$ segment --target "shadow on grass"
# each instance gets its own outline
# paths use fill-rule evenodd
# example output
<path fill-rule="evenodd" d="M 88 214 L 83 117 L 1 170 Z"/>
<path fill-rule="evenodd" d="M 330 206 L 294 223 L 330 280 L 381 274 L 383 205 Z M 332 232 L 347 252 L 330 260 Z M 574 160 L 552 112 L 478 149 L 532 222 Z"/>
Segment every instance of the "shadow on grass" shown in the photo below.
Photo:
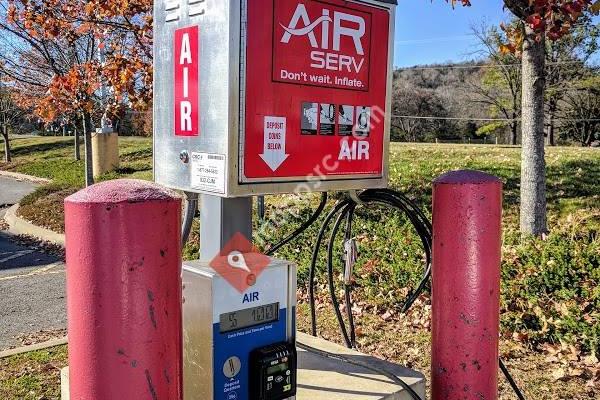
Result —
<path fill-rule="evenodd" d="M 548 202 L 550 205 L 557 204 L 560 209 L 571 206 L 576 208 L 585 207 L 599 207 L 600 203 L 594 196 L 600 195 L 600 163 L 587 159 L 585 160 L 571 160 L 561 164 L 560 166 L 548 168 L 547 176 L 548 180 Z"/>
<path fill-rule="evenodd" d="M 570 159 L 547 167 L 547 197 L 549 206 L 562 208 L 561 202 L 575 200 L 582 207 L 598 206 L 598 200 L 593 197 L 600 194 L 600 162 L 590 159 L 574 160 Z M 520 164 L 508 166 L 504 165 L 500 166 L 483 165 L 478 162 L 471 162 L 459 168 L 479 170 L 499 177 L 504 182 L 504 206 L 511 206 L 518 205 L 520 200 Z M 423 182 L 422 186 L 416 182 L 412 182 L 403 190 L 412 198 L 418 199 L 419 205 L 426 208 L 431 208 L 432 192 L 432 182 Z"/>
<path fill-rule="evenodd" d="M 121 155 L 121 160 L 124 161 L 136 161 L 152 159 L 152 148 L 146 148 L 148 149 L 144 149 L 128 152 L 126 152 Z"/>
<path fill-rule="evenodd" d="M 128 166 L 126 167 L 122 167 L 113 172 L 118 176 L 126 175 L 130 175 L 134 174 L 138 172 L 142 172 L 147 171 L 152 169 L 151 167 L 145 166 L 138 166 L 140 167 L 132 166 Z"/>
<path fill-rule="evenodd" d="M 40 143 L 27 145 L 23 145 L 15 146 L 12 150 L 12 154 L 15 156 L 24 155 L 28 155 L 34 153 L 42 153 L 48 151 L 56 150 L 60 150 L 66 148 L 74 147 L 74 144 L 69 141 L 56 141 L 58 142 Z"/>

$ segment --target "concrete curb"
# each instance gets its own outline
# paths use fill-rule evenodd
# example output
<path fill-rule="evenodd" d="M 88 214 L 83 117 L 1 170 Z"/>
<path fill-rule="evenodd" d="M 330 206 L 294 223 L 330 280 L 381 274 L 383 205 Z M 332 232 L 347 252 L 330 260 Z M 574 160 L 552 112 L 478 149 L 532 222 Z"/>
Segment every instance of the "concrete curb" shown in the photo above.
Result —
<path fill-rule="evenodd" d="M 65 337 L 54 339 L 44 342 L 36 344 L 20 347 L 0 352 L 0 359 L 1 359 L 21 354 L 45 349 L 67 344 L 68 340 L 66 336 Z"/>
<path fill-rule="evenodd" d="M 38 184 L 47 184 L 51 182 L 51 180 L 50 179 L 42 178 L 14 172 L 0 170 L 0 176 L 11 178 L 18 180 L 22 180 L 27 181 Z"/>
<path fill-rule="evenodd" d="M 10 227 L 9 232 L 16 235 L 30 235 L 42 240 L 58 244 L 64 246 L 65 244 L 65 235 L 57 233 L 48 229 L 37 226 L 17 216 L 17 209 L 19 208 L 19 204 L 15 204 L 7 210 L 4 218 Z"/>

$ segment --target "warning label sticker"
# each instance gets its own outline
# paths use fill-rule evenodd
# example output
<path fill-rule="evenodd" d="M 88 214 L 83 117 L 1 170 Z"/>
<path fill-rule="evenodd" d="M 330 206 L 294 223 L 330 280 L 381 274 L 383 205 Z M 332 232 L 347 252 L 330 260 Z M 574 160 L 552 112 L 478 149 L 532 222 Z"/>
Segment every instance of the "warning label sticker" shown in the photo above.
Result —
<path fill-rule="evenodd" d="M 200 153 L 192 153 L 191 162 L 191 187 L 199 190 L 225 194 L 226 167 L 226 161 L 225 156 L 220 154 Z"/>

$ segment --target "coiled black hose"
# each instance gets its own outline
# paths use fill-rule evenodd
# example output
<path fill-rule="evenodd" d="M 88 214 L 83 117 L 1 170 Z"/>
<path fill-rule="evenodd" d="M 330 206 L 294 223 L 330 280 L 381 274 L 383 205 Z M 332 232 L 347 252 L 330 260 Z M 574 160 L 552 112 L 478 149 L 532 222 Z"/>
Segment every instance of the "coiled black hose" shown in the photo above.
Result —
<path fill-rule="evenodd" d="M 317 319 L 315 301 L 316 268 L 320 248 L 330 223 L 335 219 L 327 246 L 327 264 L 328 286 L 332 303 L 341 333 L 348 348 L 356 348 L 355 322 L 352 312 L 351 292 L 352 288 L 351 283 L 344 283 L 344 293 L 349 329 L 346 327 L 336 293 L 333 265 L 333 251 L 336 238 L 342 223 L 346 218 L 345 240 L 349 240 L 352 236 L 352 223 L 356 208 L 360 205 L 381 205 L 396 209 L 404 213 L 410 221 L 422 242 L 425 256 L 425 265 L 422 279 L 415 290 L 409 295 L 401 308 L 401 312 L 407 312 L 426 288 L 431 277 L 432 265 L 432 249 L 433 231 L 432 224 L 422 211 L 409 199 L 404 194 L 388 189 L 371 189 L 361 192 L 358 196 L 359 203 L 350 198 L 338 201 L 327 215 L 318 233 L 312 253 L 308 284 L 311 321 L 311 334 L 317 337 Z M 277 250 L 294 239 L 302 233 L 320 217 L 324 210 L 328 196 L 324 192 L 320 205 L 306 222 L 289 236 L 271 248 L 267 254 L 271 255 Z M 526 400 L 504 363 L 499 359 L 499 366 L 516 395 L 521 400 Z M 401 385 L 414 400 L 421 400 L 419 396 L 403 381 L 387 371 L 377 371 Z M 350 362 L 345 357 L 326 353 L 330 358 L 341 358 L 345 361 Z"/>

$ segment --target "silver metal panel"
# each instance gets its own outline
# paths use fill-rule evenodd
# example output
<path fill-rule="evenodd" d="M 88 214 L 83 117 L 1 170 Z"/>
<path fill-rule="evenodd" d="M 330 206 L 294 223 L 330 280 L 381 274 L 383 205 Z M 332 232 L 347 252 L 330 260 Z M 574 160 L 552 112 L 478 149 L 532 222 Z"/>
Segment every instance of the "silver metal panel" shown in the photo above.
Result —
<path fill-rule="evenodd" d="M 191 152 L 203 152 L 228 156 L 230 129 L 235 127 L 230 124 L 231 96 L 232 92 L 230 84 L 238 82 L 229 75 L 238 73 L 237 60 L 234 69 L 230 68 L 233 62 L 230 52 L 239 53 L 238 46 L 235 40 L 231 40 L 231 33 L 239 30 L 239 20 L 236 20 L 236 11 L 231 16 L 232 3 L 239 3 L 239 0 L 179 0 L 179 19 L 167 22 L 167 16 L 173 13 L 173 0 L 156 0 L 154 15 L 155 24 L 154 49 L 154 177 L 157 182 L 176 189 L 190 190 L 191 180 L 191 163 L 183 163 L 180 159 L 180 153 L 185 150 L 191 156 Z M 174 30 L 194 25 L 199 25 L 199 77 L 200 83 L 199 92 L 200 134 L 196 137 L 174 136 Z"/>
<path fill-rule="evenodd" d="M 183 269 L 183 295 L 184 299 L 183 310 L 183 384 L 184 400 L 201 399 L 213 399 L 213 328 L 212 324 L 213 316 L 213 299 L 212 276 L 189 265 L 185 265 Z"/>
<path fill-rule="evenodd" d="M 295 319 L 296 317 L 295 312 L 297 305 L 297 269 L 296 265 L 292 263 L 288 263 L 288 277 L 289 275 L 288 284 L 288 308 L 290 317 L 287 322 L 287 340 L 291 343 L 295 343 L 296 337 L 296 332 Z M 294 310 L 294 314 L 292 314 L 292 310 Z"/>

